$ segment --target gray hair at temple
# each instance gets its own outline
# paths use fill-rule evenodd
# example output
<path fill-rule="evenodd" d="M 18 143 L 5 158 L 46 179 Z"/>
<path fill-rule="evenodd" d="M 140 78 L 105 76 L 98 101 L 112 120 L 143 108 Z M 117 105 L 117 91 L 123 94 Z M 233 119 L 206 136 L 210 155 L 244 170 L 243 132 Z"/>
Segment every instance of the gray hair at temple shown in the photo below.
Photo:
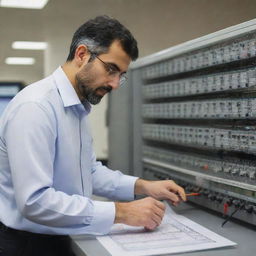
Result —
<path fill-rule="evenodd" d="M 84 38 L 86 39 L 77 40 L 77 42 L 74 42 L 74 46 L 75 50 L 79 45 L 86 45 L 88 49 L 89 52 L 97 55 L 104 53 L 106 53 L 108 50 L 108 48 L 103 46 L 100 46 L 99 43 L 98 43 L 92 39 L 88 38 Z"/>

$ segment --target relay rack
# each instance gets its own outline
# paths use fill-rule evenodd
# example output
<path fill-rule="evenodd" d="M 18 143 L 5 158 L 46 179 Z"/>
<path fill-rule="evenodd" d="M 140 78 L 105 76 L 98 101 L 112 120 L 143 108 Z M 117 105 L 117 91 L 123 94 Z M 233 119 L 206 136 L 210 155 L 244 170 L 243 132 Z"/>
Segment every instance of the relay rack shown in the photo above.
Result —
<path fill-rule="evenodd" d="M 133 89 L 134 109 L 133 113 L 134 155 L 134 168 L 137 174 L 149 179 L 172 179 L 184 187 L 187 192 L 200 192 L 200 196 L 187 198 L 192 202 L 202 206 L 222 213 L 226 216 L 237 210 L 233 217 L 256 226 L 256 66 L 256 20 L 252 20 L 182 44 L 162 51 L 139 60 L 133 65 L 130 73 Z"/>

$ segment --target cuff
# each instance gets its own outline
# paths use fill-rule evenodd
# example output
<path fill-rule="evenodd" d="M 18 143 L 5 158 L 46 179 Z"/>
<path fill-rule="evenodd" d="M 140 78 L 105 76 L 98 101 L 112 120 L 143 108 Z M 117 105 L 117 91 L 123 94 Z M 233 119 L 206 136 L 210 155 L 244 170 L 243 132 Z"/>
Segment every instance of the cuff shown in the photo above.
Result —
<path fill-rule="evenodd" d="M 114 223 L 115 215 L 115 205 L 113 202 L 109 202 L 93 201 L 93 206 L 94 204 L 93 211 L 93 218 L 90 224 L 91 230 L 92 232 L 89 233 L 97 235 L 102 234 L 100 235 L 109 233 L 111 228 Z"/>
<path fill-rule="evenodd" d="M 131 176 L 127 175 L 122 175 L 120 178 L 119 185 L 117 189 L 116 190 L 118 199 L 122 200 L 126 200 L 129 201 L 134 200 L 135 196 L 134 190 L 135 188 L 135 183 L 138 178 L 138 177 Z"/>

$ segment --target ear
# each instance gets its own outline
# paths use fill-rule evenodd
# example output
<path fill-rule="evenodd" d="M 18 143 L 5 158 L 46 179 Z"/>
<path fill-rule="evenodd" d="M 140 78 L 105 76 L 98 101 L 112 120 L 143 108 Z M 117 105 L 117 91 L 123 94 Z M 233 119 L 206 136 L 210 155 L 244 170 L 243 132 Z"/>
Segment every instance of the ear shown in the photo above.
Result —
<path fill-rule="evenodd" d="M 74 59 L 76 63 L 80 68 L 83 64 L 88 62 L 90 58 L 90 52 L 88 50 L 87 46 L 82 44 L 80 45 L 76 48 Z"/>

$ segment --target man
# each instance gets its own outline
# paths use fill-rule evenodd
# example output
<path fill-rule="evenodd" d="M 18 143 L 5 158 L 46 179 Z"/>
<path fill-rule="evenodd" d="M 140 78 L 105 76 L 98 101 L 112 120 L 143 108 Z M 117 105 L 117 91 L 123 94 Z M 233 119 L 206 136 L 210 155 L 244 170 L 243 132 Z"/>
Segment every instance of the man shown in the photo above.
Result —
<path fill-rule="evenodd" d="M 1 118 L 0 139 L 0 250 L 0 255 L 9 256 L 20 255 L 29 256 L 74 255 L 70 247 L 70 242 L 67 235 L 82 234 L 103 234 L 108 233 L 113 223 L 123 223 L 135 226 L 143 226 L 147 229 L 154 230 L 160 224 L 164 214 L 165 206 L 159 199 L 168 199 L 175 205 L 186 199 L 183 189 L 172 181 L 148 181 L 125 175 L 118 171 L 112 171 L 95 160 L 95 156 L 92 149 L 92 140 L 88 124 L 88 115 L 92 104 L 100 103 L 101 98 L 124 82 L 126 72 L 131 61 L 136 59 L 138 55 L 137 43 L 129 31 L 116 20 L 105 16 L 99 16 L 83 24 L 75 33 L 72 41 L 68 58 L 65 64 L 57 69 L 52 75 L 25 88 L 12 100 Z M 92 193 L 115 200 L 116 202 L 103 202 L 91 200 Z M 143 199 L 132 201 L 135 194 L 149 196 Z M 125 199 L 130 202 L 117 202 Z"/>

